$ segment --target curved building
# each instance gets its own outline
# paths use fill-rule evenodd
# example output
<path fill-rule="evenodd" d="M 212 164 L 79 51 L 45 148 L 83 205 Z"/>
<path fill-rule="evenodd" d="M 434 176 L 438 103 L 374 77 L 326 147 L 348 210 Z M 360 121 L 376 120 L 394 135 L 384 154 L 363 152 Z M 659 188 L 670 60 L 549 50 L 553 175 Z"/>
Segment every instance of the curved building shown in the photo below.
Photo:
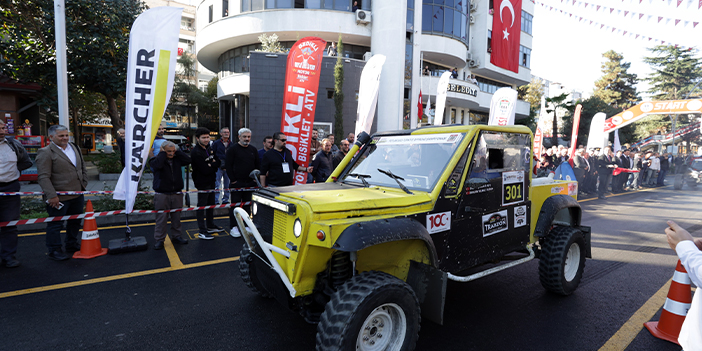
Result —
<path fill-rule="evenodd" d="M 203 0 L 197 7 L 197 27 L 196 54 L 200 64 L 218 75 L 218 97 L 220 104 L 221 123 L 235 129 L 246 126 L 261 136 L 280 130 L 286 53 L 262 53 L 259 38 L 276 34 L 282 48 L 289 48 L 296 40 L 308 36 L 316 36 L 330 42 L 342 39 L 344 46 L 339 54 L 343 59 L 345 80 L 344 85 L 344 132 L 353 131 L 356 114 L 356 100 L 360 75 L 366 60 L 374 54 L 384 54 L 387 58 L 381 78 L 377 117 L 374 126 L 379 130 L 408 128 L 418 123 L 429 123 L 432 116 L 426 116 L 420 121 L 409 117 L 417 115 L 417 100 L 421 89 L 423 106 L 430 98 L 435 103 L 438 80 L 442 72 L 456 68 L 457 73 L 451 81 L 443 123 L 485 123 L 492 93 L 500 86 L 514 87 L 528 83 L 531 78 L 528 59 L 517 73 L 490 64 L 490 34 L 492 1 L 484 0 L 315 0 Z M 338 57 L 324 56 L 315 124 L 328 131 L 332 130 L 334 109 L 332 97 L 334 88 L 333 69 Z M 522 31 L 521 44 L 530 55 L 531 38 L 530 24 L 527 32 Z M 528 116 L 528 103 L 520 101 L 517 107 L 517 118 Z M 522 18 L 533 13 L 533 3 L 525 1 Z"/>

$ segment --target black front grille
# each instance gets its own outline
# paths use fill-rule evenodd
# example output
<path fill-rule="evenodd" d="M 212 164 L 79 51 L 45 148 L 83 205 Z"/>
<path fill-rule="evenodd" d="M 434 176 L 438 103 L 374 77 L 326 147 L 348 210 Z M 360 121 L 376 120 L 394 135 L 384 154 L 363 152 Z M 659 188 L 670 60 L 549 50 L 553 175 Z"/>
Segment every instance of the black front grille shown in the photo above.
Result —
<path fill-rule="evenodd" d="M 272 243 L 273 224 L 276 210 L 271 207 L 264 205 L 260 203 L 256 203 L 257 209 L 257 213 L 253 216 L 253 221 L 256 227 L 264 240 L 269 243 Z"/>

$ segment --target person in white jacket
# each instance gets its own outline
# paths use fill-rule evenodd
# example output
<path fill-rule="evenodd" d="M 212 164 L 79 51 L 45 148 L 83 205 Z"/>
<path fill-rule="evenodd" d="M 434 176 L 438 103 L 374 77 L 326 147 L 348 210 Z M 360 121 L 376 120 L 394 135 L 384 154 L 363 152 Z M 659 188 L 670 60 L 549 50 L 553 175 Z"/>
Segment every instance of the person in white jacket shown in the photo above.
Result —
<path fill-rule="evenodd" d="M 698 288 L 681 329 L 678 341 L 685 351 L 702 351 L 702 288 L 702 250 L 702 239 L 693 239 L 689 232 L 682 228 L 673 221 L 668 221 L 669 228 L 665 229 L 668 242 L 671 248 L 676 251 L 691 280 Z"/>

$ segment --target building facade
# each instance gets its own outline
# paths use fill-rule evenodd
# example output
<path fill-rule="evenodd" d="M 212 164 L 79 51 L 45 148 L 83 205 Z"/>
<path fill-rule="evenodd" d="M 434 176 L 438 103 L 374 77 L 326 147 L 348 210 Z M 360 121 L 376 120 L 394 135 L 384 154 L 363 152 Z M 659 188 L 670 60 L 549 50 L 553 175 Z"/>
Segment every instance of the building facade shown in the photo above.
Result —
<path fill-rule="evenodd" d="M 337 53 L 344 58 L 345 72 L 344 132 L 353 131 L 356 115 L 356 99 L 361 72 L 365 61 L 375 54 L 385 55 L 387 59 L 381 77 L 375 128 L 385 130 L 408 128 L 429 122 L 434 116 L 417 119 L 418 100 L 421 90 L 423 107 L 430 99 L 433 111 L 439 77 L 444 71 L 456 69 L 455 77 L 450 82 L 445 112 L 441 117 L 445 123 L 486 123 L 492 94 L 500 87 L 516 87 L 530 82 L 531 25 L 534 3 L 527 1 L 523 2 L 520 58 L 520 65 L 517 73 L 490 64 L 493 3 L 488 0 L 388 0 L 203 0 L 197 7 L 196 53 L 199 64 L 219 75 L 218 92 L 221 123 L 234 129 L 247 126 L 261 136 L 280 130 L 284 76 L 285 54 L 266 54 L 260 52 L 259 36 L 276 34 L 284 48 L 289 48 L 296 40 L 308 36 L 320 37 L 329 43 L 342 38 L 344 45 L 343 52 Z M 321 77 L 316 122 L 333 123 L 333 69 L 336 57 L 324 57 Z M 519 100 L 517 107 L 517 119 L 529 116 L 529 104 Z"/>

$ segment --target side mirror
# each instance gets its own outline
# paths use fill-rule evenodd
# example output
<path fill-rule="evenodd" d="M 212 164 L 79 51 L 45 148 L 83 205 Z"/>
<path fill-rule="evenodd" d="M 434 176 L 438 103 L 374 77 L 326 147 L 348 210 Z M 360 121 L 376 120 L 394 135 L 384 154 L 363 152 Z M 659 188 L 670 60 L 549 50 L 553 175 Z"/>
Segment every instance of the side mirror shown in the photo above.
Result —
<path fill-rule="evenodd" d="M 249 177 L 253 178 L 260 189 L 261 188 L 263 187 L 260 182 L 259 179 L 260 174 L 260 170 L 256 169 L 254 169 L 254 170 L 250 172 Z"/>

